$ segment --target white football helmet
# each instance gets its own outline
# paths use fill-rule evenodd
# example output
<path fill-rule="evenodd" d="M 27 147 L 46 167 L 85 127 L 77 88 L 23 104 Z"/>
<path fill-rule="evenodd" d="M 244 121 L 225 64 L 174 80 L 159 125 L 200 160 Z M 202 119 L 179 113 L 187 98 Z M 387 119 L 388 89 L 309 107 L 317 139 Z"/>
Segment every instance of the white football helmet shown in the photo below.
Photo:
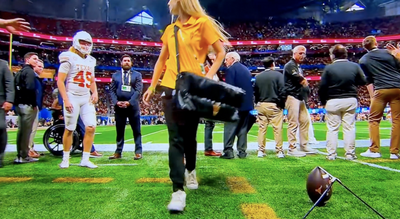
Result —
<path fill-rule="evenodd" d="M 89 55 L 91 52 L 93 47 L 93 43 L 91 35 L 85 31 L 80 31 L 76 33 L 73 38 L 73 47 L 84 55 Z M 87 48 L 82 48 L 79 42 L 80 40 L 85 41 L 91 43 L 91 45 Z"/>

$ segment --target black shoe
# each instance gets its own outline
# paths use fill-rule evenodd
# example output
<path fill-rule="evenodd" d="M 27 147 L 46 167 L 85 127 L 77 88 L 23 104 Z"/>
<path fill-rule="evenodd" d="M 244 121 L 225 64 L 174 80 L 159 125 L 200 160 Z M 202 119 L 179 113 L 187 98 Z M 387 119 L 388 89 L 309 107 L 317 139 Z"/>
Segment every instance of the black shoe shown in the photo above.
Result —
<path fill-rule="evenodd" d="M 238 154 L 237 153 L 237 157 L 241 159 L 246 158 L 247 157 L 247 153 L 246 152 L 242 152 Z"/>
<path fill-rule="evenodd" d="M 235 157 L 233 155 L 228 153 L 225 153 L 221 156 L 219 157 L 222 159 L 232 159 Z"/>

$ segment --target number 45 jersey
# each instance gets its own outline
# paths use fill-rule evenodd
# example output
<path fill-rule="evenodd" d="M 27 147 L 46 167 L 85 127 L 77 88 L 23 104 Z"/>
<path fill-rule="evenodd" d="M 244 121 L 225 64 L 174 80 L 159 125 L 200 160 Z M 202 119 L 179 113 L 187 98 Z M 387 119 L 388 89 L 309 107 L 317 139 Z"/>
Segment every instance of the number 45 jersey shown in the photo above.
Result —
<path fill-rule="evenodd" d="M 66 78 L 66 92 L 72 94 L 81 96 L 90 94 L 90 89 L 92 81 L 95 75 L 94 75 L 96 63 L 96 59 L 89 55 L 84 58 L 73 52 L 68 51 L 66 52 L 62 52 L 59 57 L 60 64 L 66 62 L 70 64 L 70 69 Z"/>

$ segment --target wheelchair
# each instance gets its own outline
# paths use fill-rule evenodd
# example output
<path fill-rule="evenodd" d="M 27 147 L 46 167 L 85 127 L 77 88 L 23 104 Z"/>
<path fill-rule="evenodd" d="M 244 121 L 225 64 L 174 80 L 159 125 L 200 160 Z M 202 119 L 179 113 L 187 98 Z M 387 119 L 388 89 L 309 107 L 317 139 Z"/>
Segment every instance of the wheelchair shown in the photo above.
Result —
<path fill-rule="evenodd" d="M 65 128 L 64 119 L 63 121 L 62 115 L 62 111 L 60 110 L 52 110 L 54 124 L 48 128 L 45 132 L 43 136 L 43 144 L 46 149 L 52 154 L 55 156 L 62 156 L 63 154 L 63 136 Z M 78 125 L 77 128 L 73 133 L 73 142 L 71 147 L 71 153 L 73 153 L 78 150 L 83 151 L 82 143 L 83 141 L 83 136 L 82 136 Z"/>

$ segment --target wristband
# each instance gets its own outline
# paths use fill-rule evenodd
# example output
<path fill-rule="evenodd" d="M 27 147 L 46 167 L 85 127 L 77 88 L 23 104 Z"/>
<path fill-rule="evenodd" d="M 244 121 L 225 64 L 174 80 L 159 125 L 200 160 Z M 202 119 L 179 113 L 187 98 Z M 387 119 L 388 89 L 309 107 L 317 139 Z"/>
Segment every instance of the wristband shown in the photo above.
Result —
<path fill-rule="evenodd" d="M 152 91 L 153 95 L 156 91 L 157 90 L 153 87 L 151 86 L 147 89 L 151 91 Z"/>

